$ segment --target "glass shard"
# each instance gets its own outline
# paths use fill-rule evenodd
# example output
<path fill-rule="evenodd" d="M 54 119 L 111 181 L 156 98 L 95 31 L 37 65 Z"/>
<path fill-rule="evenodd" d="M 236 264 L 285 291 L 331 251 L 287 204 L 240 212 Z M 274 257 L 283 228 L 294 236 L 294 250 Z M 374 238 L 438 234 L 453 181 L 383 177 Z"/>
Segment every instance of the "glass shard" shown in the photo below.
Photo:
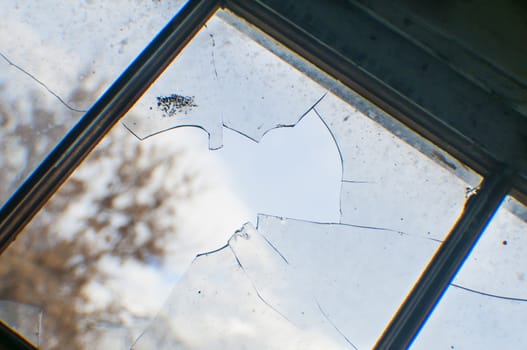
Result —
<path fill-rule="evenodd" d="M 438 166 L 438 163 L 362 114 L 349 104 L 333 95 L 329 94 L 313 108 L 330 130 L 341 154 L 343 171 L 340 205 L 341 213 L 340 223 L 386 228 L 414 235 L 423 235 L 430 238 L 441 240 L 462 211 L 465 201 L 464 194 L 467 182 L 453 175 L 449 167 Z M 479 180 L 478 175 L 472 175 L 473 187 Z M 442 152 L 436 149 L 435 154 Z"/>
<path fill-rule="evenodd" d="M 502 205 L 467 259 L 462 268 L 426 323 L 414 342 L 412 349 L 446 348 L 457 349 L 471 348 L 484 349 L 522 349 L 527 343 L 527 338 L 524 328 L 527 321 L 527 260 L 525 252 L 527 245 L 527 222 L 510 212 L 506 205 Z M 526 207 L 509 197 L 504 203 L 513 201 L 517 207 Z"/>
<path fill-rule="evenodd" d="M 163 263 L 165 244 L 177 235 L 190 238 L 179 243 L 177 258 L 171 259 L 172 265 L 180 258 L 179 266 L 186 266 L 194 254 L 194 241 L 202 242 L 201 232 L 189 231 L 182 222 L 188 209 L 179 204 L 188 202 L 198 206 L 209 198 L 204 188 L 214 186 L 200 179 L 196 153 L 187 153 L 182 146 L 169 142 L 159 144 L 140 142 L 122 127 L 117 126 L 55 195 L 38 215 L 0 257 L 0 298 L 33 304 L 44 310 L 43 327 L 45 331 L 40 344 L 43 349 L 79 349 L 108 348 L 95 342 L 111 341 L 113 331 L 121 327 L 127 330 L 136 326 L 136 319 L 150 320 L 161 305 L 177 277 L 172 270 L 164 269 Z M 127 336 L 126 349 L 137 336 L 135 331 Z M 100 325 L 107 325 L 108 332 L 103 332 Z M 213 246 L 219 244 L 209 238 L 209 243 Z M 204 200 L 193 194 L 200 193 Z"/>

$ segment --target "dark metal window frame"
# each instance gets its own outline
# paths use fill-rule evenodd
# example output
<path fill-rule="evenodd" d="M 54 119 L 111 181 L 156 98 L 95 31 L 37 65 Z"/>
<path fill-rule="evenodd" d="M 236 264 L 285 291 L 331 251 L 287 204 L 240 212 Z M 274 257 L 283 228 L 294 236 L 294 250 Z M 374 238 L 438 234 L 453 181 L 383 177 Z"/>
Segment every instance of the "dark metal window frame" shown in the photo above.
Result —
<path fill-rule="evenodd" d="M 98 143 L 126 113 L 173 60 L 209 18 L 222 6 L 252 24 L 390 114 L 409 127 L 446 150 L 483 175 L 484 179 L 477 194 L 468 200 L 464 211 L 376 343 L 376 349 L 403 349 L 409 346 L 458 271 L 502 201 L 510 191 L 523 201 L 527 196 L 527 186 L 524 174 L 519 173 L 515 166 L 477 147 L 468 147 L 463 135 L 430 116 L 410 100 L 403 98 L 395 91 L 355 64 L 335 48 L 272 7 L 273 0 L 228 0 L 223 2 L 215 0 L 190 0 L 119 77 L 57 145 L 0 210 L 0 254 L 9 245 Z M 0 350 L 20 337 L 5 327 L 0 327 Z M 21 349 L 33 349 L 31 345 L 21 339 L 16 346 Z M 325 6 L 336 6 L 332 1 Z"/>

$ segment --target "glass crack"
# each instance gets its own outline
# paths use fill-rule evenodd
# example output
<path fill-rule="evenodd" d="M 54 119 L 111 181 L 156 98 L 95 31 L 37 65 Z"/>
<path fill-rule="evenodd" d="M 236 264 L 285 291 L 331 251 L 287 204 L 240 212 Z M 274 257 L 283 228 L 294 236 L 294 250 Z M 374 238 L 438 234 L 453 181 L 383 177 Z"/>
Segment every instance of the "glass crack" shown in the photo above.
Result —
<path fill-rule="evenodd" d="M 10 65 L 26 75 L 27 76 L 40 85 L 46 90 L 60 102 L 68 109 L 75 112 L 84 113 L 88 111 L 86 110 L 78 109 L 73 107 L 64 101 L 65 100 L 52 90 L 43 82 L 36 77 L 20 66 L 11 61 L 7 56 L 0 52 L 0 56 Z"/>
<path fill-rule="evenodd" d="M 527 302 L 527 298 L 521 298 L 511 297 L 493 294 L 488 293 L 473 289 L 465 287 L 461 285 L 453 283 L 450 284 L 450 285 L 468 292 L 473 293 L 480 295 L 498 299 L 511 301 L 520 302 Z"/>
<path fill-rule="evenodd" d="M 358 350 L 358 349 L 348 338 L 333 322 L 328 316 L 326 312 L 323 309 L 318 301 L 318 300 L 315 299 L 315 302 L 319 309 L 321 313 L 324 317 L 333 327 L 345 340 L 350 346 L 356 350 Z"/>

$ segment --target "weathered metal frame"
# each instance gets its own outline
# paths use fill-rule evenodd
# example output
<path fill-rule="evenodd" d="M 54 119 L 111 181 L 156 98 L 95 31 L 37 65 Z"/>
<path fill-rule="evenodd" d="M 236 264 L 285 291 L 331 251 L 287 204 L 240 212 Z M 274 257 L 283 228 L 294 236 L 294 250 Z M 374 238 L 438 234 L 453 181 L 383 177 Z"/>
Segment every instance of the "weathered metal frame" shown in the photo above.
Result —
<path fill-rule="evenodd" d="M 412 129 L 441 147 L 484 176 L 479 193 L 468 201 L 465 210 L 379 339 L 376 345 L 377 349 L 405 348 L 409 346 L 477 241 L 494 213 L 507 194 L 511 192 L 524 201 L 527 196 L 527 178 L 515 161 L 515 152 L 525 146 L 520 134 L 503 136 L 500 144 L 486 144 L 477 130 L 467 129 L 464 123 L 449 119 L 448 110 L 441 110 L 419 95 L 428 91 L 404 93 L 398 85 L 369 67 L 370 61 L 383 62 L 381 57 L 375 57 L 375 53 L 347 50 L 342 41 L 332 39 L 330 29 L 326 30 L 316 19 L 308 18 L 294 1 L 256 0 L 190 0 L 60 142 L 0 210 L 0 254 L 18 234 L 105 135 L 125 114 L 172 61 L 213 13 L 222 6 L 244 19 L 361 95 Z M 474 103 L 482 103 L 486 95 L 475 86 L 471 86 L 417 47 L 408 44 L 388 27 L 384 27 L 365 12 L 346 2 L 311 0 L 302 3 L 311 9 L 322 6 L 329 11 L 343 7 L 342 15 L 349 11 L 349 21 L 356 20 L 378 36 L 400 41 L 400 45 L 427 65 L 432 65 L 442 74 L 449 74 L 448 79 L 457 79 Z M 507 113 L 507 123 L 501 123 L 492 133 L 502 133 L 516 123 L 523 125 L 523 121 L 491 98 L 484 107 L 492 113 L 503 111 Z M 0 347 L 14 335 L 0 328 Z M 355 43 L 364 50 L 368 49 L 367 40 L 355 37 Z M 405 62 L 385 58 L 387 67 Z M 345 30 L 353 25 L 343 22 L 341 38 L 348 34 Z M 501 122 L 490 115 L 485 122 L 492 124 Z M 18 349 L 33 348 L 21 342 Z M 405 67 L 411 72 L 413 67 Z"/>

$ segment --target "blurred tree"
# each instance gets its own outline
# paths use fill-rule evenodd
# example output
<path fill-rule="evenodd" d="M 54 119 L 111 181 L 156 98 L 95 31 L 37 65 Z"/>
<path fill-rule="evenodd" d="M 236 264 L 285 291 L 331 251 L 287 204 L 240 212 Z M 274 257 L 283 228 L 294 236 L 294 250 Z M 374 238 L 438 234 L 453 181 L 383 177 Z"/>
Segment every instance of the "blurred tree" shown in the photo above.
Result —
<path fill-rule="evenodd" d="M 98 325 L 107 323 L 119 325 L 128 312 L 120 300 L 112 300 L 103 307 L 89 307 L 91 295 L 87 287 L 93 282 L 102 283 L 111 276 L 102 262 L 112 258 L 121 263 L 132 261 L 147 264 L 159 264 L 164 257 L 167 238 L 177 230 L 174 218 L 178 201 L 191 197 L 197 189 L 195 181 L 197 174 L 191 170 L 182 168 L 178 163 L 180 154 L 149 143 L 139 141 L 118 125 L 107 137 L 54 196 L 28 226 L 0 257 L 0 299 L 25 303 L 42 307 L 44 312 L 41 345 L 42 349 L 73 349 L 94 348 L 84 343 L 86 339 L 92 339 Z M 5 127 L 2 132 L 3 148 L 9 142 L 17 142 L 16 147 L 24 147 L 24 164 L 36 164 L 49 149 L 41 144 L 52 145 L 65 131 L 56 115 L 50 119 L 52 111 L 43 109 L 34 98 L 31 105 L 31 118 L 23 122 L 17 119 L 17 104 L 0 100 L 0 122 Z M 0 180 L 8 185 L 15 176 L 26 176 L 31 169 L 20 169 L 18 160 L 0 158 Z M 67 99 L 77 105 L 84 105 L 97 92 L 88 90 L 82 85 Z M 63 118 L 71 118 L 70 111 L 64 110 Z M 56 120 L 54 127 L 49 127 L 48 120 Z M 37 128 L 48 132 L 36 133 Z M 5 186 L 4 191 L 10 191 L 10 186 Z M 2 199 L 9 193 L 3 192 Z M 8 153 L 4 148 L 2 154 Z"/>

